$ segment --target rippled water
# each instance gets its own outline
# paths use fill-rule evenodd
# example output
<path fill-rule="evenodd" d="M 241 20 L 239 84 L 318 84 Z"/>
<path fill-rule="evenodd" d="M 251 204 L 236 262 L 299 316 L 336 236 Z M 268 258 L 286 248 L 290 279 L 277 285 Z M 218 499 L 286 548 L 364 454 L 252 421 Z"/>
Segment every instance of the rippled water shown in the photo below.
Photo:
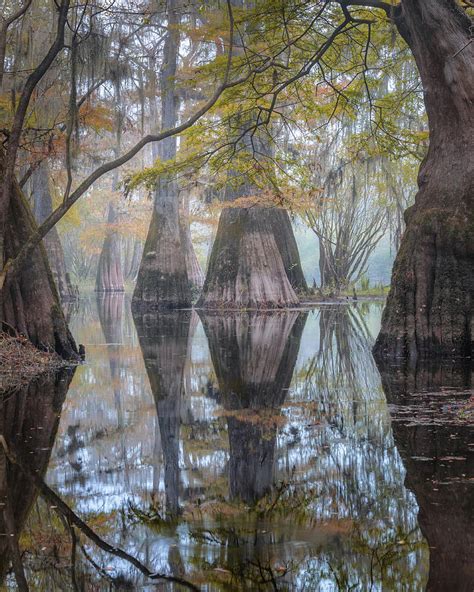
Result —
<path fill-rule="evenodd" d="M 85 299 L 69 316 L 74 337 L 86 346 L 87 359 L 71 379 L 67 374 L 44 380 L 8 397 L 3 406 L 3 430 L 25 454 L 29 464 L 100 537 L 135 557 L 152 570 L 185 579 L 203 590 L 454 590 L 473 590 L 473 434 L 465 409 L 469 398 L 470 370 L 419 368 L 409 374 L 386 368 L 381 377 L 369 350 L 380 325 L 381 303 L 322 305 L 314 310 L 216 315 L 188 311 L 132 316 L 127 295 Z M 6 481 L 23 551 L 24 572 L 32 590 L 181 590 L 180 584 L 149 581 L 126 560 L 98 549 L 79 529 L 75 561 L 71 560 L 71 539 L 51 500 L 35 499 L 34 487 L 17 466 L 10 466 Z M 6 568 L 13 549 L 1 541 L 6 584 L 14 588 L 14 574 Z"/>

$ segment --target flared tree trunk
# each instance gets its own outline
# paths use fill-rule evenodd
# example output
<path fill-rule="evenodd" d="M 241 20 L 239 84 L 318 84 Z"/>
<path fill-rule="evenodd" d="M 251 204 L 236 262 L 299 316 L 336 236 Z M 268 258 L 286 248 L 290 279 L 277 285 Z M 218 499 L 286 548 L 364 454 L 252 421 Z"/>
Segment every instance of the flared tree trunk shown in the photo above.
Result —
<path fill-rule="evenodd" d="M 58 294 L 49 265 L 44 246 L 40 245 L 35 251 L 19 273 L 12 278 L 7 274 L 3 288 L 0 294 L 1 320 L 8 326 L 23 334 L 35 345 L 40 348 L 55 351 L 64 358 L 72 359 L 77 357 L 77 348 L 66 322 L 60 303 Z M 37 226 L 30 208 L 19 187 L 15 184 L 12 191 L 5 235 L 5 259 L 14 258 Z"/>
<path fill-rule="evenodd" d="M 118 216 L 112 201 L 108 205 L 107 222 L 109 226 L 103 245 L 98 265 L 95 290 L 97 292 L 124 292 L 124 283 L 121 259 L 120 250 L 120 242 L 119 237 L 113 225 L 117 223 Z"/>
<path fill-rule="evenodd" d="M 219 224 L 210 259 L 203 291 L 197 306 L 208 308 L 275 308 L 295 306 L 299 301 L 288 277 L 275 234 L 275 214 L 273 208 L 255 207 L 243 208 L 242 207 L 224 208 L 221 214 Z"/>
<path fill-rule="evenodd" d="M 296 306 L 299 301 L 296 291 L 305 292 L 307 288 L 302 271 L 296 243 L 288 214 L 284 209 L 252 206 L 227 208 L 222 211 L 206 274 L 206 278 L 198 306 L 205 308 L 275 308 Z M 242 129 L 243 135 L 239 141 L 239 149 L 255 156 L 257 152 L 265 158 L 273 159 L 273 145 L 271 136 L 264 131 L 255 129 L 252 138 L 244 131 L 257 122 L 247 116 L 240 120 L 237 115 L 232 124 L 233 129 Z M 230 170 L 228 185 L 225 192 L 225 200 L 230 201 L 258 194 L 259 190 L 245 174 Z M 234 55 L 244 56 L 243 42 L 246 34 L 245 28 L 234 35 Z M 234 7 L 245 11 L 247 4 L 244 0 L 233 0 Z M 234 182 L 241 178 L 240 185 Z"/>
<path fill-rule="evenodd" d="M 70 301 L 78 299 L 77 289 L 74 288 L 71 282 L 70 277 L 66 270 L 63 248 L 56 227 L 53 227 L 43 240 L 51 269 L 58 291 L 60 297 L 62 301 Z M 47 163 L 43 160 L 32 174 L 31 180 L 32 196 L 35 217 L 38 224 L 40 224 L 52 213 L 53 209 L 52 198 L 49 185 L 49 179 Z"/>
<path fill-rule="evenodd" d="M 421 77 L 429 123 L 430 143 L 428 153 L 420 168 L 418 180 L 419 189 L 414 206 L 405 211 L 406 228 L 394 266 L 391 288 L 374 352 L 377 358 L 388 357 L 463 357 L 473 355 L 474 263 L 474 131 L 474 45 L 471 41 L 472 24 L 462 9 L 452 0 L 402 0 L 400 9 L 395 16 L 396 25 L 413 52 Z"/>
<path fill-rule="evenodd" d="M 172 174 L 162 176 L 155 191 L 153 213 L 133 297 L 133 305 L 135 309 L 159 309 L 187 307 L 191 305 L 191 292 L 188 279 L 185 254 L 181 238 L 179 219 L 179 192 L 176 176 Z M 163 130 L 172 128 L 177 124 L 179 103 L 175 85 L 179 44 L 179 20 L 175 0 L 168 0 L 168 30 L 165 37 L 163 64 L 160 74 L 161 104 L 161 126 Z M 176 137 L 169 137 L 158 144 L 158 153 L 161 161 L 166 162 L 175 159 L 177 147 Z"/>
<path fill-rule="evenodd" d="M 271 491 L 274 475 L 274 454 L 280 410 L 288 391 L 298 354 L 300 341 L 306 318 L 306 314 L 293 311 L 286 314 L 263 314 L 255 313 L 235 314 L 224 317 L 200 312 L 208 341 L 213 364 L 219 385 L 221 400 L 228 416 L 229 452 L 229 493 L 231 498 L 236 498 L 248 503 L 253 503 Z M 255 415 L 261 418 L 255 422 Z"/>

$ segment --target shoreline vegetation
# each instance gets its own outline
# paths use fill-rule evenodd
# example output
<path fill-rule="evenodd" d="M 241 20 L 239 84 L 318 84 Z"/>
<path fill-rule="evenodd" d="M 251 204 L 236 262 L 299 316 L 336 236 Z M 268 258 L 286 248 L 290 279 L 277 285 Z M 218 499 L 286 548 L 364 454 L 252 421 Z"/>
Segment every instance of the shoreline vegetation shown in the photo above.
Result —
<path fill-rule="evenodd" d="M 71 366 L 71 361 L 67 362 L 54 352 L 43 351 L 37 348 L 25 337 L 21 335 L 12 336 L 5 332 L 0 332 L 0 395 L 27 385 L 33 380 L 49 372 L 55 372 L 64 367 Z"/>

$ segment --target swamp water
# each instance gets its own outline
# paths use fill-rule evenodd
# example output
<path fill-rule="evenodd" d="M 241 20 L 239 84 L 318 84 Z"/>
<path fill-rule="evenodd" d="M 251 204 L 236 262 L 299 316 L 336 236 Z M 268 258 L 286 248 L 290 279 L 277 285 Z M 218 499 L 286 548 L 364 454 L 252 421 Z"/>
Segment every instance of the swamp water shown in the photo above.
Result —
<path fill-rule="evenodd" d="M 27 388 L 4 396 L 0 410 L 1 432 L 20 460 L 18 465 L 2 456 L 0 466 L 1 523 L 0 572 L 5 589 L 14 589 L 23 576 L 31 590 L 185 590 L 184 585 L 146 577 L 118 549 L 139 560 L 152 573 L 161 573 L 190 582 L 200 590 L 383 591 L 471 591 L 474 587 L 474 492 L 471 369 L 419 367 L 408 373 L 396 368 L 377 369 L 370 350 L 379 328 L 382 305 L 378 302 L 319 306 L 313 310 L 219 315 L 192 311 L 132 316 L 129 299 L 125 294 L 85 299 L 70 314 L 70 325 L 77 342 L 86 344 L 86 363 L 74 371 L 40 379 Z M 107 553 L 64 513 L 61 500 L 116 551 Z M 59 503 L 47 495 L 37 496 L 32 473 L 61 497 Z"/>

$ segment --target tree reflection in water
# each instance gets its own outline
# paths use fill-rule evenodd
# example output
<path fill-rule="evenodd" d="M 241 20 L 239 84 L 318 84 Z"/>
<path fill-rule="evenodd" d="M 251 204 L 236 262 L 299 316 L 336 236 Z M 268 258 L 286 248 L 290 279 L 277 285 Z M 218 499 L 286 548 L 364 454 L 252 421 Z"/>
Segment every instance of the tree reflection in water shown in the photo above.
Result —
<path fill-rule="evenodd" d="M 202 326 L 191 311 L 135 317 L 138 339 L 132 324 L 127 296 L 122 303 L 90 300 L 71 313 L 74 332 L 86 346 L 88 363 L 77 371 L 64 406 L 47 480 L 102 537 L 157 570 L 192 580 L 204 590 L 424 590 L 429 580 L 428 590 L 469 589 L 472 573 L 467 560 L 472 553 L 469 477 L 473 459 L 467 446 L 467 418 L 458 405 L 466 395 L 467 377 L 457 383 L 444 373 L 383 371 L 383 384 L 389 407 L 370 350 L 381 312 L 375 304 L 322 306 L 312 312 L 246 313 L 226 315 L 202 314 Z M 19 543 L 30 589 L 72 590 L 68 529 L 51 514 L 50 504 L 38 503 L 26 520 L 35 492 L 4 478 L 1 482 L 18 489 L 16 531 L 25 524 Z M 78 536 L 88 552 L 77 565 L 78 580 L 97 589 L 147 587 L 148 579 L 130 564 L 86 541 L 83 533 Z M 47 426 L 41 400 L 55 390 L 43 384 L 37 402 L 29 401 L 28 425 L 19 407 L 4 413 L 3 434 L 31 430 L 31 447 Z M 30 459 L 40 475 L 44 473 L 48 458 L 37 453 Z M 444 393 L 427 399 L 411 394 L 425 389 Z M 174 584 L 162 583 L 162 590 L 178 590 Z M 4 574 L 13 546 L 4 555 Z M 462 387 L 462 391 L 447 390 L 437 385 Z M 54 555 L 54 543 L 60 549 L 58 562 Z"/>
<path fill-rule="evenodd" d="M 17 453 L 31 469 L 42 477 L 46 472 L 58 427 L 61 410 L 73 372 L 65 369 L 55 375 L 45 376 L 16 391 L 1 394 L 0 407 L 0 431 L 8 447 L 14 447 Z M 11 560 L 15 578 L 19 589 L 24 590 L 27 584 L 22 564 L 23 557 L 18 542 L 29 513 L 37 497 L 36 489 L 19 467 L 10 463 L 5 456 L 4 449 L 0 446 L 0 533 L 0 582 L 5 578 Z"/>
<path fill-rule="evenodd" d="M 185 381 L 185 371 L 187 363 L 192 312 L 188 311 L 164 312 L 142 315 L 135 315 L 134 318 L 147 373 L 155 402 L 159 428 L 159 432 L 164 462 L 164 477 L 166 500 L 166 512 L 169 517 L 176 517 L 180 512 L 179 503 L 179 457 L 181 412 Z"/>
<path fill-rule="evenodd" d="M 459 592 L 470 592 L 474 586 L 474 464 L 472 390 L 473 369 L 471 365 L 434 365 L 421 364 L 410 370 L 403 368 L 381 368 L 382 381 L 387 400 L 391 407 L 392 427 L 396 444 L 406 468 L 406 485 L 415 495 L 419 507 L 418 522 L 430 548 L 429 578 L 426 590 L 441 592 L 452 590 Z"/>

